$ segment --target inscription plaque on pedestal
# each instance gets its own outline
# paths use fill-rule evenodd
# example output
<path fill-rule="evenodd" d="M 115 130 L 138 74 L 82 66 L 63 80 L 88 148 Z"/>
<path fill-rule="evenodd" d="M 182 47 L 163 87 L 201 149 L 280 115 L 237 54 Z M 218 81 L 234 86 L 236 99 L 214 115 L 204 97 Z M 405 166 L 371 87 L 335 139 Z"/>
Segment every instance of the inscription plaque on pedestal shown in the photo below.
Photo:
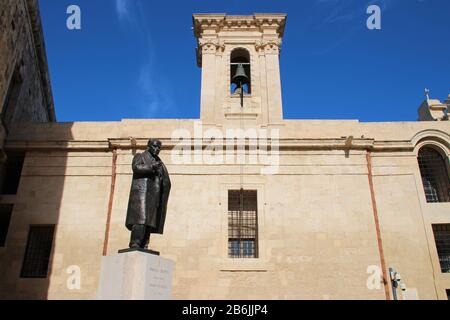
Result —
<path fill-rule="evenodd" d="M 170 300 L 172 291 L 172 279 L 174 262 L 156 255 L 139 251 L 133 251 L 111 256 L 103 257 L 100 278 L 100 282 L 97 297 L 98 300 Z"/>

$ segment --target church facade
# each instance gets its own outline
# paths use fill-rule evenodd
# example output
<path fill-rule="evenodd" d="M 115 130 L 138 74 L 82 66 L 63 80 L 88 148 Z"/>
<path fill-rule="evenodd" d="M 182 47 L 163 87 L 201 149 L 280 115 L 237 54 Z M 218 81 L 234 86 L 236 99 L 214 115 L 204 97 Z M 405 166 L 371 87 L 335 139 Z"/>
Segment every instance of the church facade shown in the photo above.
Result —
<path fill-rule="evenodd" d="M 286 21 L 285 14 L 257 14 L 249 16 L 231 16 L 220 14 L 195 14 L 193 18 L 195 36 L 198 40 L 197 61 L 202 70 L 200 120 L 123 120 L 119 122 L 17 123 L 6 140 L 5 150 L 24 156 L 15 193 L 0 196 L 0 203 L 11 208 L 4 244 L 0 249 L 0 298 L 96 299 L 102 257 L 115 254 L 129 243 L 129 232 L 124 226 L 132 177 L 131 162 L 135 153 L 143 151 L 149 138 L 161 139 L 163 146 L 161 157 L 169 171 L 172 182 L 164 235 L 152 235 L 150 248 L 175 261 L 173 299 L 447 299 L 450 292 L 450 205 L 449 182 L 450 126 L 446 112 L 449 102 L 427 99 L 420 108 L 420 122 L 362 123 L 356 120 L 283 120 L 279 58 Z M 238 69 L 249 78 L 244 86 L 237 88 L 233 80 Z"/>

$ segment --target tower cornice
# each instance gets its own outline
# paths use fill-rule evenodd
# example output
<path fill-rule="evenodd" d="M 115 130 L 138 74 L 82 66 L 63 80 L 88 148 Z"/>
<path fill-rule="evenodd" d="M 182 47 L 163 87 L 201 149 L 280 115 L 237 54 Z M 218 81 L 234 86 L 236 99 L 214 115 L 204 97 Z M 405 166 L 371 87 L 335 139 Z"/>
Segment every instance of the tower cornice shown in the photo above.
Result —
<path fill-rule="evenodd" d="M 201 38 L 206 31 L 217 33 L 221 31 L 238 30 L 246 31 L 255 30 L 262 32 L 266 29 L 273 28 L 274 27 L 280 38 L 283 37 L 286 23 L 287 15 L 285 14 L 256 14 L 244 16 L 244 15 L 209 14 L 208 14 L 194 14 L 193 17 L 194 33 L 196 38 Z"/>

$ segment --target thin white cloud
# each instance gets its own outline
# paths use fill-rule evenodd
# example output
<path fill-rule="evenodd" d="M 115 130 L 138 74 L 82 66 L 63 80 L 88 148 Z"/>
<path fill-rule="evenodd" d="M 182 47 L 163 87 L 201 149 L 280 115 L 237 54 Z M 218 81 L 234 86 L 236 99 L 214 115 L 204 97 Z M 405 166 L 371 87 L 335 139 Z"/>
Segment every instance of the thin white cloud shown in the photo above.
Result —
<path fill-rule="evenodd" d="M 115 0 L 116 10 L 119 19 L 129 19 L 130 15 L 129 1 L 125 0 Z"/>
<path fill-rule="evenodd" d="M 357 20 L 366 15 L 366 8 L 371 5 L 376 5 L 380 6 L 381 10 L 384 12 L 390 8 L 394 2 L 391 0 L 372 0 L 364 2 L 360 0 L 314 0 L 313 9 L 327 11 L 328 13 L 326 17 L 322 22 L 322 26 L 323 25 L 341 22 L 351 22 Z"/>
<path fill-rule="evenodd" d="M 155 58 L 153 52 L 149 52 L 149 56 L 145 64 L 141 66 L 138 82 L 138 85 L 142 93 L 142 98 L 140 102 L 141 107 L 145 110 L 145 115 L 150 118 L 159 116 L 162 110 L 171 112 L 176 111 L 175 103 L 172 97 L 173 93 L 171 87 L 168 82 L 164 77 L 156 76 L 157 71 L 154 65 Z"/>
<path fill-rule="evenodd" d="M 175 104 L 172 97 L 173 95 L 169 81 L 160 75 L 155 67 L 155 63 L 157 55 L 152 37 L 151 27 L 148 22 L 149 18 L 144 16 L 145 11 L 140 0 L 115 0 L 115 8 L 119 21 L 123 22 L 125 27 L 132 29 L 135 34 L 142 39 L 145 44 L 145 50 L 147 57 L 136 72 L 136 86 L 140 91 L 139 95 L 141 98 L 136 101 L 135 107 L 140 108 L 145 116 L 150 118 L 159 116 L 163 110 L 173 113 L 176 109 Z"/>
<path fill-rule="evenodd" d="M 312 54 L 325 54 L 335 49 L 355 36 L 360 29 L 366 27 L 367 9 L 370 5 L 379 5 L 383 14 L 397 3 L 393 0 L 314 0 L 311 11 L 312 13 L 308 26 L 312 32 L 320 32 L 334 28 L 340 28 L 340 34 L 328 42 L 320 49 L 313 50 Z"/>

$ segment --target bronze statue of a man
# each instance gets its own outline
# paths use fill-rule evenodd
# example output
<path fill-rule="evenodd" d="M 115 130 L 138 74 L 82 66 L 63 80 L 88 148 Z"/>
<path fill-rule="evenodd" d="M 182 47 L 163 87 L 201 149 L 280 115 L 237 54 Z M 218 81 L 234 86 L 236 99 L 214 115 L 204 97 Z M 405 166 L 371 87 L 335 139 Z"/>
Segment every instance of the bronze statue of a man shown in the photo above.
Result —
<path fill-rule="evenodd" d="M 171 183 L 167 169 L 164 164 L 158 156 L 161 149 L 161 141 L 152 139 L 148 143 L 148 149 L 144 152 L 135 155 L 132 163 L 133 177 L 127 213 L 126 226 L 131 232 L 130 248 L 137 248 L 148 249 L 148 247 L 151 233 L 163 234 L 169 195 L 171 187 Z"/>

